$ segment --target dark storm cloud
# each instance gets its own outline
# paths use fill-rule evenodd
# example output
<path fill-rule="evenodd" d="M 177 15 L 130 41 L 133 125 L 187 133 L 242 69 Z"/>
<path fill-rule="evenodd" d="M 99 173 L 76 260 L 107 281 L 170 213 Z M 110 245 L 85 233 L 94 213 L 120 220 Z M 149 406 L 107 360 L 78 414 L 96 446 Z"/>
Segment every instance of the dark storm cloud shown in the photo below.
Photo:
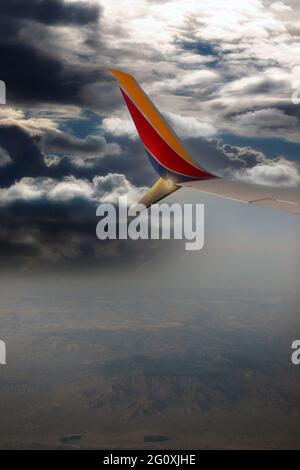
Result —
<path fill-rule="evenodd" d="M 0 231 L 0 252 L 1 268 L 6 268 L 13 261 L 16 269 L 28 267 L 33 264 L 58 264 L 73 260 L 80 259 L 87 255 L 87 251 L 91 252 L 96 240 L 95 233 L 95 204 L 84 197 L 73 198 L 69 201 L 51 201 L 43 195 L 32 200 L 17 199 L 0 206 L 0 214 L 3 226 Z"/>
<path fill-rule="evenodd" d="M 47 168 L 39 148 L 27 132 L 20 127 L 16 126 L 0 126 L 0 144 L 10 159 L 10 163 L 1 168 L 0 178 L 1 186 L 7 186 L 24 176 L 39 176 L 45 172 Z"/>
<path fill-rule="evenodd" d="M 2 1 L 0 5 L 0 15 L 5 18 L 21 19 L 19 20 L 29 19 L 49 25 L 66 24 L 83 25 L 97 21 L 99 14 L 99 8 L 95 5 L 90 5 L 85 2 L 78 2 L 75 4 L 67 4 L 62 0 L 10 0 L 8 1 Z"/>
<path fill-rule="evenodd" d="M 83 65 L 70 64 L 61 59 L 52 56 L 30 45 L 19 42 L 2 42 L 0 44 L 0 55 L 5 64 L 1 71 L 1 79 L 7 84 L 7 103 L 15 102 L 26 103 L 39 103 L 84 104 L 80 94 L 84 86 L 91 84 L 99 80 L 104 76 L 102 71 L 95 67 L 91 67 Z"/>
<path fill-rule="evenodd" d="M 50 131 L 42 136 L 33 137 L 25 130 L 17 126 L 0 126 L 0 186 L 7 187 L 23 177 L 49 177 L 59 179 L 65 176 L 73 175 L 78 178 L 92 179 L 96 175 L 104 175 L 110 172 L 125 174 L 131 182 L 138 186 L 149 184 L 154 181 L 155 176 L 151 166 L 147 161 L 146 155 L 140 142 L 119 137 L 112 144 L 100 136 L 88 136 L 84 138 L 79 138 L 66 133 Z M 44 152 L 55 153 L 61 153 L 59 157 L 50 159 Z"/>
<path fill-rule="evenodd" d="M 24 178 L 7 189 L 0 189 L 0 217 L 2 222 L 0 229 L 0 269 L 13 267 L 15 271 L 21 269 L 82 267 L 82 266 L 107 268 L 117 264 L 120 270 L 123 264 L 126 269 L 130 261 L 134 263 L 137 257 L 141 260 L 152 255 L 151 247 L 145 252 L 142 244 L 124 240 L 102 241 L 98 240 L 95 233 L 96 225 L 99 219 L 96 215 L 96 208 L 99 203 L 104 201 L 107 195 L 117 197 L 121 194 L 136 190 L 123 175 L 111 174 L 102 177 L 97 177 L 91 182 L 69 177 L 60 181 L 49 178 Z M 151 243 L 152 248 L 157 249 L 157 243 Z"/>
<path fill-rule="evenodd" d="M 31 104 L 44 103 L 75 104 L 84 105 L 83 90 L 88 86 L 98 81 L 108 81 L 107 77 L 100 68 L 84 61 L 79 62 L 71 58 L 64 53 L 64 46 L 56 43 L 57 39 L 49 26 L 62 25 L 79 29 L 87 40 L 92 31 L 98 42 L 98 22 L 101 11 L 99 7 L 82 2 L 71 4 L 66 3 L 62 0 L 5 0 L 0 3 L 0 52 L 2 65 L 1 70 L 1 80 L 5 81 L 7 86 L 7 100 L 8 104 L 17 103 L 26 103 Z"/>
<path fill-rule="evenodd" d="M 9 186 L 21 178 L 26 177 L 39 177 L 43 176 L 54 177 L 60 177 L 72 174 L 73 169 L 72 161 L 67 157 L 63 157 L 57 161 L 56 165 L 47 165 L 45 158 L 38 145 L 38 139 L 33 139 L 23 128 L 16 126 L 0 126 L 0 140 L 2 147 L 10 159 L 10 163 L 1 169 L 1 186 L 5 187 Z M 83 139 L 78 139 L 83 149 L 85 146 Z M 72 141 L 70 136 L 69 145 Z"/>

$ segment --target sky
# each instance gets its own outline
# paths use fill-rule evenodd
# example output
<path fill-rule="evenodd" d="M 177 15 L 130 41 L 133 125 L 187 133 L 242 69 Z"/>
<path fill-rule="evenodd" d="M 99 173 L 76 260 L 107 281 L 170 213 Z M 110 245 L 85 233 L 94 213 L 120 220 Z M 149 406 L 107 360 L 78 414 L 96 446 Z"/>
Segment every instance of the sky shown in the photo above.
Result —
<path fill-rule="evenodd" d="M 142 190 L 152 185 L 156 178 L 143 150 L 113 78 L 105 71 L 105 67 L 118 68 L 134 75 L 137 80 L 182 139 L 192 158 L 207 169 L 228 178 L 238 178 L 257 183 L 295 188 L 299 186 L 300 115 L 298 102 L 300 73 L 300 6 L 298 1 L 226 0 L 186 1 L 116 0 L 69 1 L 65 0 L 2 0 L 0 6 L 0 50 L 2 63 L 0 77 L 7 85 L 7 105 L 0 105 L 0 269 L 2 274 L 18 275 L 57 272 L 117 273 L 121 276 L 130 274 L 135 282 L 148 282 L 157 272 L 165 283 L 171 271 L 173 286 L 181 282 L 187 285 L 249 287 L 292 290 L 296 292 L 299 275 L 299 221 L 295 216 L 261 208 L 248 207 L 187 190 L 177 191 L 169 201 L 205 203 L 205 247 L 200 253 L 186 253 L 181 242 L 100 242 L 96 237 L 96 207 L 100 202 L 115 201 L 121 194 L 137 201 Z"/>
<path fill-rule="evenodd" d="M 0 80 L 6 83 L 6 104 L 0 104 L 0 337 L 7 345 L 7 364 L 1 368 L 0 448 L 55 447 L 62 445 L 62 436 L 82 434 L 83 447 L 137 448 L 148 445 L 144 440 L 145 434 L 174 437 L 164 445 L 176 448 L 291 448 L 299 445 L 299 371 L 290 361 L 291 343 L 299 337 L 300 219 L 297 215 L 223 199 L 184 187 L 167 197 L 167 202 L 204 204 L 204 249 L 186 252 L 184 240 L 98 240 L 96 209 L 101 202 L 117 202 L 119 196 L 126 196 L 134 203 L 157 179 L 131 121 L 115 79 L 104 68 L 117 68 L 133 75 L 180 138 L 190 157 L 205 169 L 226 178 L 300 189 L 300 1 L 292 0 L 0 0 Z"/>

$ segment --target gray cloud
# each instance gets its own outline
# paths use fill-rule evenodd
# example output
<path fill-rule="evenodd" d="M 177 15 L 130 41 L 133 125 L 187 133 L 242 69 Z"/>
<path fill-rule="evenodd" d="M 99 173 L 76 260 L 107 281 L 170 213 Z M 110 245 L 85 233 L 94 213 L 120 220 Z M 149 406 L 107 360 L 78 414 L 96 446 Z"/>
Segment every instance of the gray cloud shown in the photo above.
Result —
<path fill-rule="evenodd" d="M 66 132 L 50 131 L 41 138 L 39 143 L 41 148 L 44 152 L 67 153 L 77 156 L 91 156 L 100 157 L 106 154 L 114 155 L 122 153 L 120 147 L 117 143 L 107 143 L 104 137 L 92 135 L 90 135 L 85 138 L 79 138 Z"/>
<path fill-rule="evenodd" d="M 266 161 L 266 157 L 263 153 L 256 150 L 249 146 L 245 147 L 241 147 L 235 146 L 228 144 L 223 144 L 220 148 L 229 159 L 230 163 L 233 163 L 233 167 L 237 164 L 242 167 L 250 168 L 264 161 Z"/>
<path fill-rule="evenodd" d="M 239 135 L 254 137 L 276 137 L 280 136 L 285 139 L 295 142 L 300 142 L 299 125 L 299 121 L 297 117 L 286 114 L 284 111 L 272 108 L 265 108 L 267 109 L 262 109 L 250 111 L 232 116 L 231 121 L 234 125 L 236 131 Z"/>

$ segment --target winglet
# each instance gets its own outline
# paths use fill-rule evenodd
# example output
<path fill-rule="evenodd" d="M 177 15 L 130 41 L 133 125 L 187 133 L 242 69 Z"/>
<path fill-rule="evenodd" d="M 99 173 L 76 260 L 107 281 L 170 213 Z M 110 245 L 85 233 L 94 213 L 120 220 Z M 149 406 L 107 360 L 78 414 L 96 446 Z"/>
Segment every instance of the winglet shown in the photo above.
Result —
<path fill-rule="evenodd" d="M 109 67 L 105 68 L 105 70 L 112 74 L 116 79 L 120 82 L 125 79 L 128 78 L 126 79 L 130 78 L 134 80 L 134 78 L 130 75 L 122 71 L 116 69 L 108 68 Z"/>
<path fill-rule="evenodd" d="M 109 68 L 105 69 L 117 79 L 124 99 L 146 151 L 149 159 L 155 171 L 164 179 L 170 179 L 176 183 L 198 179 L 209 179 L 215 177 L 197 165 L 192 160 L 187 154 L 180 140 L 173 130 L 156 108 L 149 98 L 137 83 L 133 76 L 119 70 Z"/>

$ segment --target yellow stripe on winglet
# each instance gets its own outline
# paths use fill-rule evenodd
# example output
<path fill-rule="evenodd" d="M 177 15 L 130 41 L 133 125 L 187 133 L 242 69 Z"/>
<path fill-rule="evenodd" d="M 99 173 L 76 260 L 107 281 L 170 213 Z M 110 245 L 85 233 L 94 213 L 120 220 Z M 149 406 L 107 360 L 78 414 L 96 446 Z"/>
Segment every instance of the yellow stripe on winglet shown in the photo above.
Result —
<path fill-rule="evenodd" d="M 133 100 L 135 104 L 145 116 L 164 140 L 166 141 L 171 148 L 185 160 L 194 165 L 193 161 L 188 156 L 173 133 L 168 127 L 166 123 L 155 108 L 155 107 L 147 96 L 143 91 L 134 78 L 130 75 L 121 71 L 109 68 L 106 68 L 118 81 L 129 97 Z"/>
<path fill-rule="evenodd" d="M 171 194 L 180 188 L 180 186 L 164 180 L 160 177 L 154 184 L 146 193 L 139 202 L 139 204 L 142 204 L 148 208 L 150 206 L 161 200 L 167 196 Z"/>

